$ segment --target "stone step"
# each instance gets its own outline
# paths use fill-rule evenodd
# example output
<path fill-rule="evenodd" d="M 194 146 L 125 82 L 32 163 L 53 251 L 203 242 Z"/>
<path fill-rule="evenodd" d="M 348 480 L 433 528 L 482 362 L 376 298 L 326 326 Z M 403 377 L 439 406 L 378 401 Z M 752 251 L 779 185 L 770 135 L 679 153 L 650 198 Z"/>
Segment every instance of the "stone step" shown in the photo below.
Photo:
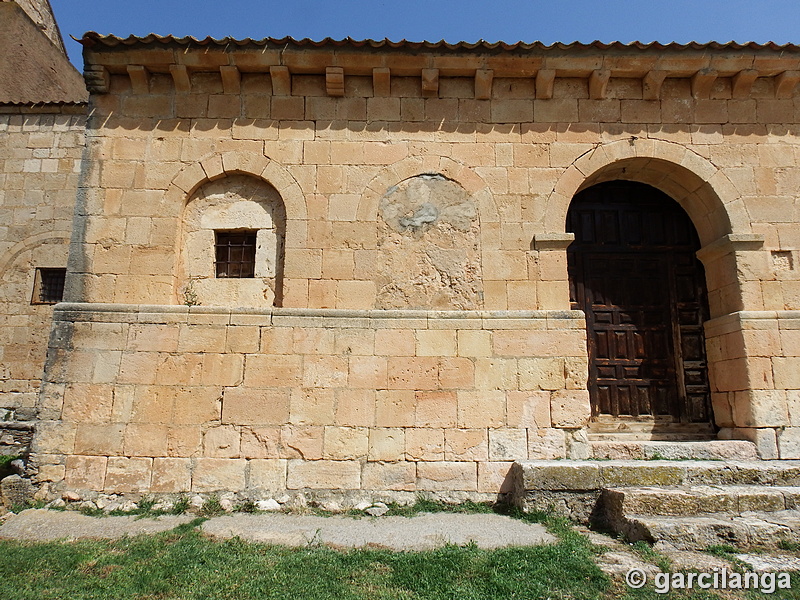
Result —
<path fill-rule="evenodd" d="M 711 441 L 713 436 L 703 433 L 697 433 L 693 434 L 689 433 L 653 432 L 601 432 L 588 434 L 589 442 L 607 441 L 605 442 L 624 441 L 669 441 L 674 442 L 697 441 Z"/>
<path fill-rule="evenodd" d="M 617 418 L 603 415 L 596 417 L 589 425 L 587 438 L 591 441 L 647 441 L 651 440 L 674 441 L 706 441 L 716 439 L 716 429 L 709 423 L 674 423 L 671 418 Z"/>
<path fill-rule="evenodd" d="M 590 441 L 591 457 L 595 459 L 638 460 L 652 460 L 656 459 L 677 460 L 736 460 L 751 461 L 759 459 L 755 444 L 749 441 L 737 440 L 716 440 L 671 442 L 667 441 Z"/>
<path fill-rule="evenodd" d="M 660 516 L 699 516 L 715 514 L 735 516 L 754 511 L 765 512 L 775 512 L 787 510 L 800 510 L 800 486 L 772 486 L 746 485 L 744 486 L 692 486 L 680 488 L 650 487 L 605 489 L 601 492 L 596 511 L 598 515 L 603 511 L 611 520 L 620 518 L 630 514 Z"/>
<path fill-rule="evenodd" d="M 665 486 L 732 485 L 800 486 L 800 460 L 767 461 L 653 460 L 554 460 L 550 461 L 519 461 L 515 463 L 513 474 L 521 490 L 561 490 L 584 491 L 623 487 Z"/>
<path fill-rule="evenodd" d="M 704 486 L 768 486 L 791 487 L 800 486 L 800 460 L 785 461 L 639 460 L 555 460 L 551 461 L 517 461 L 512 471 L 513 485 L 512 502 L 525 511 L 554 511 L 581 522 L 606 522 L 612 530 L 624 515 L 621 507 L 617 512 L 618 517 L 603 517 L 609 511 L 599 504 L 602 490 L 612 488 L 688 488 Z M 734 502 L 727 497 L 733 495 L 738 506 L 747 506 L 747 493 L 731 492 L 727 494 L 718 494 L 722 501 Z M 674 498 L 665 492 L 665 503 Z M 699 506 L 700 499 L 690 500 Z M 784 495 L 784 507 L 789 506 Z"/>
<path fill-rule="evenodd" d="M 759 547 L 777 547 L 781 540 L 789 540 L 796 541 L 800 533 L 800 511 L 796 510 L 769 513 L 761 512 L 745 513 L 739 516 L 691 517 L 664 517 L 631 515 L 619 524 L 619 529 L 615 531 L 631 543 L 642 540 L 652 544 L 661 541 L 667 542 L 682 550 L 701 550 L 713 545 L 725 544 L 740 548 Z"/>

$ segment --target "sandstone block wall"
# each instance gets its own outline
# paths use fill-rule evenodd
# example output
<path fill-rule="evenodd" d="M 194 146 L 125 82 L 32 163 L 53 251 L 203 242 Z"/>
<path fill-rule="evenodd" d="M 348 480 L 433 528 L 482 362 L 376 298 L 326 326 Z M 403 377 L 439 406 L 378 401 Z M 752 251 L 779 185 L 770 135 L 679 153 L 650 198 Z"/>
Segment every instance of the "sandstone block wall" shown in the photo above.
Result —
<path fill-rule="evenodd" d="M 32 304 L 36 268 L 51 267 L 66 268 L 74 205 L 84 144 L 85 117 L 79 114 L 63 114 L 59 107 L 45 107 L 42 112 L 20 112 L 20 107 L 0 109 L 0 255 L 0 420 L 32 420 L 35 416 L 35 405 L 44 366 L 53 309 L 52 305 Z M 82 111 L 82 107 L 76 107 L 75 112 Z"/>
<path fill-rule="evenodd" d="M 499 66 L 496 74 L 478 64 L 490 55 L 433 57 L 450 67 L 417 69 L 420 56 L 291 48 L 288 52 L 249 46 L 186 48 L 98 40 L 86 54 L 92 113 L 69 260 L 68 305 L 58 312 L 48 359 L 35 452 L 41 479 L 92 490 L 345 489 L 501 491 L 509 462 L 517 458 L 580 456 L 585 450 L 587 417 L 585 322 L 569 312 L 565 219 L 573 195 L 592 184 L 620 178 L 655 185 L 682 205 L 698 230 L 712 318 L 707 335 L 716 419 L 725 436 L 755 439 L 764 458 L 799 458 L 793 420 L 795 349 L 788 337 L 776 351 L 772 333 L 751 333 L 751 323 L 791 323 L 800 307 L 796 216 L 800 107 L 794 62 L 770 55 L 739 69 L 740 54 L 659 54 L 671 71 L 652 71 L 621 56 L 553 56 L 559 68 Z M 228 228 L 268 230 L 276 267 L 250 280 L 214 281 L 209 247 L 214 219 Z M 257 192 L 254 204 L 274 206 L 275 227 L 231 208 L 211 218 L 199 200 L 211 186 L 221 200 L 245 178 Z M 607 59 L 620 67 L 607 71 L 597 66 Z M 372 66 L 379 58 L 398 67 Z"/>
<path fill-rule="evenodd" d="M 568 311 L 449 311 L 393 311 L 229 310 L 199 307 L 62 304 L 56 311 L 47 376 L 40 408 L 40 434 L 34 447 L 41 481 L 61 481 L 71 488 L 109 492 L 179 492 L 316 490 L 449 491 L 492 493 L 507 491 L 504 480 L 514 459 L 586 456 L 586 439 L 579 434 L 587 419 L 585 333 L 581 314 Z"/>
<path fill-rule="evenodd" d="M 711 320 L 706 327 L 708 348 L 715 367 L 710 373 L 712 386 L 718 392 L 714 396 L 714 412 L 723 437 L 746 439 L 754 442 L 763 458 L 798 459 L 800 454 L 800 315 L 797 311 L 747 311 Z"/>

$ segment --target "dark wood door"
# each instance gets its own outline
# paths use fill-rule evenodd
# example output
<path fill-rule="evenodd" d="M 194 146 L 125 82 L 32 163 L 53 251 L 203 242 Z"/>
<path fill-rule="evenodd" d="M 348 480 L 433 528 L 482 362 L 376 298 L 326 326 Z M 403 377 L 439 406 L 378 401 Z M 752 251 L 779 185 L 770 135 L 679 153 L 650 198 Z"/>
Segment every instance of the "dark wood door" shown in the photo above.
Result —
<path fill-rule="evenodd" d="M 575 196 L 568 213 L 567 230 L 576 235 L 568 250 L 568 265 L 573 306 L 586 313 L 589 357 L 589 388 L 594 418 L 650 419 L 675 423 L 709 423 L 712 419 L 702 323 L 708 317 L 703 267 L 694 255 L 700 244 L 692 223 L 678 204 L 655 188 L 632 182 L 609 182 L 591 187 Z"/>

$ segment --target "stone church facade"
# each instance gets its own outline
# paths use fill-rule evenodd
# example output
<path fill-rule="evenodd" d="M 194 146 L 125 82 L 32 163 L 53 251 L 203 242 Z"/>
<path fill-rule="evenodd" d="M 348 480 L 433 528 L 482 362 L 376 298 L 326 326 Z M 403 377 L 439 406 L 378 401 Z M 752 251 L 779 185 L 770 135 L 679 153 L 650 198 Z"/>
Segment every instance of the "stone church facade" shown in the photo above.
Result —
<path fill-rule="evenodd" d="M 435 494 L 487 497 L 510 490 L 509 470 L 515 460 L 591 457 L 595 445 L 643 439 L 749 439 L 761 459 L 800 459 L 800 288 L 797 222 L 800 50 L 769 45 L 469 44 L 115 37 L 88 33 L 82 39 L 89 100 L 82 160 L 72 164 L 74 203 L 63 303 L 56 304 L 36 407 L 36 432 L 29 461 L 37 479 L 58 488 L 111 493 L 264 492 Z M 9 315 L 22 308 L 35 284 L 36 249 L 18 266 L 19 282 L 5 294 Z M 44 317 L 33 344 L 40 352 L 47 344 Z M 17 227 L 36 222 L 31 211 L 13 214 Z M 9 146 L 25 132 L 27 116 L 18 130 L 8 125 Z"/>

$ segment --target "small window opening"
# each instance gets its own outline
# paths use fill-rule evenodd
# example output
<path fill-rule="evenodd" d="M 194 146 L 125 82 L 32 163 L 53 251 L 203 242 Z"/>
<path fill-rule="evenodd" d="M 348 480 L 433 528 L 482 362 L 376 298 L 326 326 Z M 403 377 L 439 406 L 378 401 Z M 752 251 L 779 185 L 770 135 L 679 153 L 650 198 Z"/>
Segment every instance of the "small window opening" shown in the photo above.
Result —
<path fill-rule="evenodd" d="M 37 268 L 36 271 L 32 304 L 55 304 L 62 301 L 64 292 L 66 268 Z"/>
<path fill-rule="evenodd" d="M 215 231 L 215 265 L 217 278 L 253 278 L 255 275 L 256 231 Z"/>

